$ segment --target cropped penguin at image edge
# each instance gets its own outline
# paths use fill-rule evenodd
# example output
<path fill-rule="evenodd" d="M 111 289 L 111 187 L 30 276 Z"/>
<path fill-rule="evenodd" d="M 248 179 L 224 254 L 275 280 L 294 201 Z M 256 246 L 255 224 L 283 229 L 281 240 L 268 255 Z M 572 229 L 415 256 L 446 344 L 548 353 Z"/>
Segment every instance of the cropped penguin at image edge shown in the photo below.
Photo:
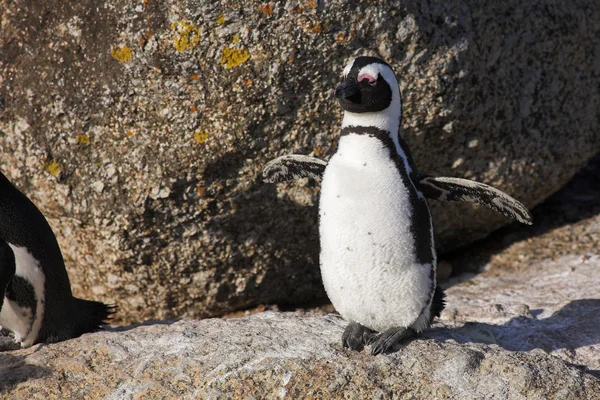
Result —
<path fill-rule="evenodd" d="M 39 209 L 0 172 L 0 327 L 11 332 L 14 336 L 14 341 L 22 347 L 29 347 L 38 343 L 52 343 L 77 337 L 85 333 L 99 330 L 110 318 L 117 307 L 98 302 L 73 297 L 68 276 L 57 240 L 47 221 Z"/>
<path fill-rule="evenodd" d="M 424 175 L 417 170 L 408 147 L 399 134 L 402 113 L 399 85 L 393 70 L 386 62 L 374 57 L 357 57 L 344 68 L 343 80 L 334 93 L 344 112 L 338 149 L 328 162 L 305 155 L 286 155 L 270 161 L 263 167 L 263 180 L 272 183 L 307 177 L 322 180 L 319 205 L 320 265 L 324 287 L 334 307 L 349 323 L 342 337 L 343 346 L 359 351 L 371 344 L 371 354 L 387 353 L 403 340 L 413 338 L 428 328 L 434 317 L 439 317 L 445 305 L 445 296 L 435 279 L 437 261 L 432 221 L 426 198 L 445 201 L 463 201 L 479 204 L 525 224 L 532 224 L 532 218 L 527 208 L 506 193 L 485 184 L 465 179 Z"/>

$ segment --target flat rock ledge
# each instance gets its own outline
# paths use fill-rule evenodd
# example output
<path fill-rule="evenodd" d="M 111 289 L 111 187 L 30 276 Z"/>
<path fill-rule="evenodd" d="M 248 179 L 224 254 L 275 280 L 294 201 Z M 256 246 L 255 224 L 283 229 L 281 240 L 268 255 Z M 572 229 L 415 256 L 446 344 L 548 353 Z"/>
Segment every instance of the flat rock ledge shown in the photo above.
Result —
<path fill-rule="evenodd" d="M 209 399 L 318 398 L 385 399 L 389 398 L 488 399 L 600 399 L 600 301 L 598 297 L 600 257 L 567 256 L 555 261 L 546 261 L 525 271 L 493 273 L 489 272 L 455 281 L 448 290 L 448 305 L 441 318 L 422 338 L 409 342 L 393 354 L 373 357 L 366 351 L 360 353 L 342 349 L 339 341 L 346 322 L 335 314 L 266 312 L 241 318 L 147 322 L 142 325 L 112 328 L 65 342 L 9 352 L 0 353 L 0 389 L 4 398 L 29 399 L 36 398 L 121 399 L 204 398 Z"/>

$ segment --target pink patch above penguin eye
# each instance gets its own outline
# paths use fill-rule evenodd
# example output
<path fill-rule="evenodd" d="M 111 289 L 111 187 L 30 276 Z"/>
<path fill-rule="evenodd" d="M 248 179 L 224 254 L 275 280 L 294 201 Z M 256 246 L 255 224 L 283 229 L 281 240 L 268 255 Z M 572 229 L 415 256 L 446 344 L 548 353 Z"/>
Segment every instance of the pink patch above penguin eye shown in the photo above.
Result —
<path fill-rule="evenodd" d="M 374 86 L 376 83 L 377 79 L 374 77 L 368 74 L 363 74 L 359 76 L 358 77 L 358 82 L 362 82 L 363 80 L 367 80 L 370 85 Z"/>

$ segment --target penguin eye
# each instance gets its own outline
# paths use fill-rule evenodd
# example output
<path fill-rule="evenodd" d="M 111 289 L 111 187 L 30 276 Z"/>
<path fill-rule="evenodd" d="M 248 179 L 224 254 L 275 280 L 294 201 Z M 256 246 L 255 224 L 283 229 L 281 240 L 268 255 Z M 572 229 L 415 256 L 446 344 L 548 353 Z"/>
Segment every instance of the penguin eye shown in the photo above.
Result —
<path fill-rule="evenodd" d="M 368 74 L 363 74 L 359 76 L 358 77 L 357 81 L 360 83 L 364 83 L 362 82 L 366 80 L 365 84 L 366 83 L 367 83 L 372 86 L 375 86 L 377 82 L 377 79 L 374 77 Z"/>

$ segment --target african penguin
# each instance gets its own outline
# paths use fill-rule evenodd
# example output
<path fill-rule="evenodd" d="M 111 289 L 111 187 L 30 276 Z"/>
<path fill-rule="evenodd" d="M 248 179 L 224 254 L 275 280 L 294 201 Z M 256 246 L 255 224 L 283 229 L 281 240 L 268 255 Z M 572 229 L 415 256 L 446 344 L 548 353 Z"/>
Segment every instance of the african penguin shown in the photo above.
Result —
<path fill-rule="evenodd" d="M 263 178 L 268 182 L 278 182 L 303 177 L 322 179 L 319 210 L 320 260 L 321 274 L 326 291 L 334 307 L 349 323 L 342 337 L 342 345 L 358 351 L 370 344 L 372 354 L 390 352 L 399 341 L 413 337 L 428 328 L 433 318 L 439 316 L 444 306 L 444 293 L 436 284 L 436 257 L 432 222 L 426 198 L 450 201 L 467 201 L 483 205 L 526 224 L 532 224 L 530 213 L 521 203 L 504 193 L 487 185 L 463 179 L 426 176 L 418 173 L 406 144 L 399 135 L 401 120 L 401 96 L 394 72 L 387 63 L 375 57 L 357 57 L 344 68 L 342 82 L 334 92 L 344 113 L 338 149 L 328 162 L 302 155 L 287 155 L 271 161 L 263 168 Z"/>
<path fill-rule="evenodd" d="M 98 302 L 79 299 L 72 296 L 70 283 L 58 243 L 47 221 L 37 207 L 0 172 L 0 326 L 13 333 L 15 342 L 23 347 L 28 347 L 37 343 L 51 343 L 76 337 L 99 329 L 113 313 L 115 307 Z"/>

